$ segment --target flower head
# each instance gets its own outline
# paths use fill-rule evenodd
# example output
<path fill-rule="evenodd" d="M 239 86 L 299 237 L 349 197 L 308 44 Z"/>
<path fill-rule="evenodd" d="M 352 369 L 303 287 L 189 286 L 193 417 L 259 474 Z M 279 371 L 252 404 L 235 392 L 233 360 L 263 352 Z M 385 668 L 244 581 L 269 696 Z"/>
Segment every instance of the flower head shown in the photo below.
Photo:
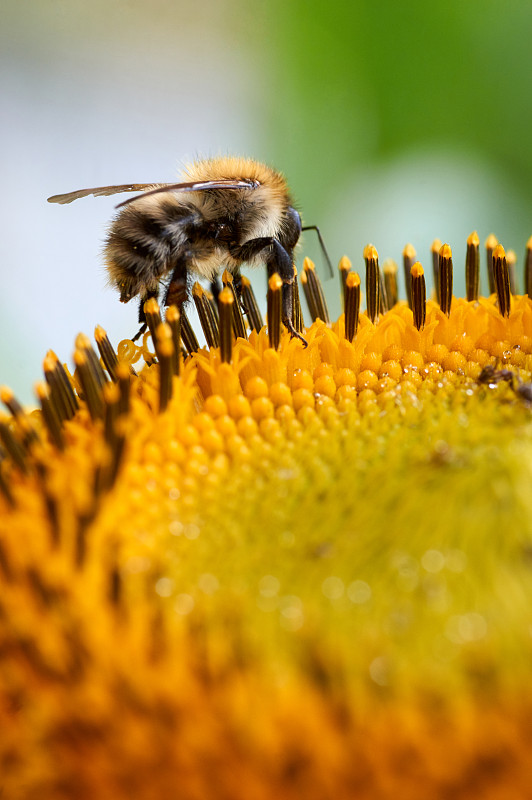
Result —
<path fill-rule="evenodd" d="M 339 263 L 345 312 L 332 325 L 313 265 L 306 260 L 300 279 L 314 322 L 304 331 L 298 300 L 292 322 L 306 343 L 281 331 L 281 282 L 276 275 L 269 280 L 268 328 L 263 327 L 249 283 L 242 282 L 246 322 L 229 275 L 217 306 L 199 285 L 193 294 L 209 346 L 201 349 L 186 317 L 169 308 L 164 323 L 154 300 L 145 305 L 150 332 L 139 346 L 126 339 L 115 352 L 101 327 L 94 332 L 99 356 L 86 336 L 77 338 L 74 375 L 50 352 L 44 362 L 45 381 L 36 386 L 41 410 L 26 413 L 7 388 L 0 394 L 11 415 L 0 419 L 3 460 L 0 471 L 0 782 L 7 798 L 182 798 L 521 797 L 530 785 L 528 688 L 532 649 L 530 579 L 532 436 L 532 301 L 512 292 L 505 252 L 495 243 L 491 249 L 493 292 L 487 299 L 478 295 L 479 241 L 474 235 L 467 242 L 467 300 L 452 297 L 453 257 L 448 244 L 435 248 L 436 301 L 426 299 L 425 274 L 410 246 L 404 253 L 409 303 L 397 302 L 397 266 L 388 262 L 381 272 L 375 247 L 366 247 L 366 313 L 360 313 L 360 281 L 345 258 Z"/>

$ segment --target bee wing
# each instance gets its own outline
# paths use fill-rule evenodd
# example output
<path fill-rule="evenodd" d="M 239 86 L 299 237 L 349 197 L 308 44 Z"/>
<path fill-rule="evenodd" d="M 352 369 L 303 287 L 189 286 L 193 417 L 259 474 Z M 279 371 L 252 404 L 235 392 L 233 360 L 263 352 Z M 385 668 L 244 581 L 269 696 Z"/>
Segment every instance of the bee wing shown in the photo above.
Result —
<path fill-rule="evenodd" d="M 197 181 L 172 184 L 163 184 L 141 194 L 126 200 L 116 206 L 118 208 L 134 202 L 140 198 L 164 192 L 183 191 L 197 191 L 213 189 L 239 189 L 243 188 L 250 189 L 255 189 L 260 185 L 258 181 L 251 180 L 223 179 L 217 180 Z"/>
<path fill-rule="evenodd" d="M 154 186 L 154 182 L 147 184 L 129 184 L 109 186 L 99 187 L 80 190 L 68 193 L 51 196 L 47 199 L 49 203 L 67 204 L 75 200 L 92 195 L 97 196 L 104 196 L 127 192 L 140 192 L 145 189 L 149 189 Z M 163 187 L 171 184 L 157 184 Z"/>

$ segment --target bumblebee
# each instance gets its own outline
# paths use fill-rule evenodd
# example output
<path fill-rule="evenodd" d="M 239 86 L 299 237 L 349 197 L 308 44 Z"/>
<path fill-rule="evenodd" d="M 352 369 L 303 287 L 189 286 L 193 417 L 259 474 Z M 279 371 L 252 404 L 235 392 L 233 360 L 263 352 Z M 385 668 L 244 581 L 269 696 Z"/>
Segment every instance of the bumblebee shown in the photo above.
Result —
<path fill-rule="evenodd" d="M 316 231 L 332 275 L 332 269 L 317 226 L 302 227 L 300 215 L 294 207 L 285 179 L 281 173 L 255 160 L 237 157 L 221 157 L 197 161 L 186 167 L 178 184 L 127 184 L 86 189 L 48 198 L 48 202 L 64 204 L 89 195 L 99 196 L 125 192 L 136 192 L 135 196 L 119 204 L 118 213 L 110 225 L 104 249 L 104 256 L 110 283 L 118 290 L 122 303 L 139 297 L 139 321 L 142 326 L 135 339 L 145 330 L 144 302 L 153 296 L 158 299 L 162 285 L 164 306 L 175 304 L 180 308 L 187 298 L 189 279 L 193 274 L 208 279 L 214 286 L 218 274 L 226 268 L 232 273 L 238 292 L 241 265 L 266 266 L 268 277 L 277 272 L 282 280 L 282 320 L 290 334 L 305 341 L 292 324 L 294 274 L 293 253 L 302 231 L 312 229 Z"/>

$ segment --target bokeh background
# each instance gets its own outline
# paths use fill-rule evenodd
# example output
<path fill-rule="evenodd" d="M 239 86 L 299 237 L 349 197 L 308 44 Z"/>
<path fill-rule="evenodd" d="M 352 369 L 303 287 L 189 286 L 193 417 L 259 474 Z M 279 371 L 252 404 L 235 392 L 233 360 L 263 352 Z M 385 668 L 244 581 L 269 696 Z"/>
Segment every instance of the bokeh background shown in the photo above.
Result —
<path fill-rule="evenodd" d="M 531 144 L 532 6 L 525 0 L 447 0 L 443 3 L 379 1 L 247 0 L 89 0 L 3 0 L 0 8 L 1 202 L 0 383 L 9 383 L 24 402 L 32 402 L 32 383 L 41 376 L 41 361 L 48 347 L 70 361 L 74 336 L 81 330 L 91 334 L 97 322 L 106 327 L 114 344 L 136 330 L 136 307 L 121 304 L 107 284 L 99 250 L 117 198 L 89 198 L 64 207 L 46 204 L 47 195 L 106 183 L 173 181 L 181 164 L 198 156 L 232 153 L 249 155 L 274 165 L 285 172 L 306 223 L 319 223 L 334 261 L 346 253 L 360 271 L 364 244 L 373 242 L 382 256 L 400 260 L 403 246 L 412 241 L 430 276 L 430 244 L 436 236 L 452 245 L 456 272 L 462 271 L 467 234 L 477 229 L 482 242 L 492 230 L 506 247 L 517 249 L 520 286 L 525 243 L 532 231 L 531 204 L 532 152 Z M 339 312 L 337 278 L 325 284 L 332 312 Z M 300 254 L 319 255 L 312 234 L 307 234 Z M 264 277 L 256 278 L 257 293 L 264 295 Z"/>

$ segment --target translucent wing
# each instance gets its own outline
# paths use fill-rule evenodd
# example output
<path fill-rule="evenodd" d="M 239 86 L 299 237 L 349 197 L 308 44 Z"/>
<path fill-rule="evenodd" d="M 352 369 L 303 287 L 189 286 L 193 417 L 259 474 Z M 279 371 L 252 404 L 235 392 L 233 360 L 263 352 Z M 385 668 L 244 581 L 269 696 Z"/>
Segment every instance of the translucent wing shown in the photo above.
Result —
<path fill-rule="evenodd" d="M 258 181 L 249 180 L 225 179 L 215 180 L 197 181 L 173 184 L 163 184 L 134 197 L 128 199 L 117 205 L 118 208 L 134 202 L 140 198 L 164 192 L 183 191 L 197 191 L 213 189 L 255 189 L 260 185 Z"/>
<path fill-rule="evenodd" d="M 55 195 L 48 198 L 49 203 L 67 204 L 75 200 L 92 195 L 97 196 L 104 196 L 127 192 L 140 192 L 145 189 L 149 189 L 156 185 L 163 187 L 171 184 L 155 184 L 154 182 L 147 184 L 129 184 L 109 186 L 99 187 L 80 190 L 64 194 Z"/>

